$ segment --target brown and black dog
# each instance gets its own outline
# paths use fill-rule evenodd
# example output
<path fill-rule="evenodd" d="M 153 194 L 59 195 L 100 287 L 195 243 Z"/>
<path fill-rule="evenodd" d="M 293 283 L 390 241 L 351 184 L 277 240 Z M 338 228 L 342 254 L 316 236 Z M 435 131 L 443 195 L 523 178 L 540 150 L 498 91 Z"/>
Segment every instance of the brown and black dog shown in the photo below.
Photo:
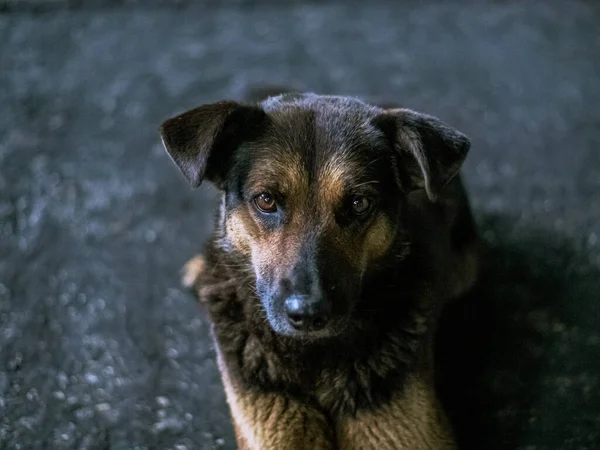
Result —
<path fill-rule="evenodd" d="M 256 101 L 224 101 L 204 105 L 163 122 L 160 133 L 167 152 L 193 188 L 207 180 L 223 193 L 214 232 L 201 254 L 186 265 L 183 283 L 193 291 L 209 313 L 219 366 L 240 449 L 263 450 L 309 449 L 378 450 L 405 449 L 451 449 L 456 447 L 452 429 L 436 395 L 434 383 L 433 339 L 439 314 L 444 303 L 468 291 L 478 275 L 479 239 L 459 172 L 470 148 L 470 140 L 462 133 L 431 116 L 406 109 L 376 106 L 356 98 L 308 93 L 286 93 Z"/>

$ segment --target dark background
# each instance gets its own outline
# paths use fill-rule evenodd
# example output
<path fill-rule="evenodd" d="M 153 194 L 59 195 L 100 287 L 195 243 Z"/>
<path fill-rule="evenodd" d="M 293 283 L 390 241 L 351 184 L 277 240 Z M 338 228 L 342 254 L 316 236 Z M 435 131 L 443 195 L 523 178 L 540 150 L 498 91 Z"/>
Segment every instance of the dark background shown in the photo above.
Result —
<path fill-rule="evenodd" d="M 600 447 L 600 4 L 596 1 L 400 2 L 198 1 L 34 1 L 0 1 L 0 449 L 234 449 L 233 434 L 203 314 L 190 296 L 179 287 L 179 269 L 207 238 L 216 197 L 209 185 L 192 192 L 162 149 L 157 130 L 163 119 L 205 102 L 241 97 L 252 87 L 279 83 L 322 93 L 374 96 L 439 116 L 471 137 L 474 146 L 463 170 L 480 230 L 490 249 L 487 270 L 479 290 L 447 311 L 440 334 L 440 377 L 442 393 L 466 449 L 591 449 Z"/>

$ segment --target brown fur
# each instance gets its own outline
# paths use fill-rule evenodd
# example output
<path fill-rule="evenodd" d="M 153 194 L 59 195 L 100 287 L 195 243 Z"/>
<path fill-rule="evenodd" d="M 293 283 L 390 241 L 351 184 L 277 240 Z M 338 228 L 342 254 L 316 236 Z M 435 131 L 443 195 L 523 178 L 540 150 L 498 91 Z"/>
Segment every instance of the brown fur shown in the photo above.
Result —
<path fill-rule="evenodd" d="M 361 411 L 354 415 L 348 415 L 335 419 L 328 417 L 321 405 L 328 403 L 326 393 L 315 392 L 316 404 L 310 405 L 287 395 L 246 390 L 242 387 L 234 387 L 220 350 L 217 358 L 233 420 L 239 450 L 270 449 L 297 449 L 384 450 L 407 449 L 456 449 L 452 430 L 436 397 L 433 379 L 432 339 L 436 328 L 432 328 L 425 339 L 427 344 L 416 365 L 419 369 L 415 374 L 411 375 L 389 403 L 377 409 Z M 478 271 L 479 246 L 477 240 L 467 240 L 464 247 L 454 255 L 445 253 L 453 262 L 455 269 L 448 277 L 453 287 L 447 294 L 448 300 L 458 297 L 470 289 L 477 279 Z M 189 280 L 200 281 L 206 266 L 203 256 L 198 255 L 186 265 L 184 284 L 189 287 Z M 450 216 L 457 205 L 451 196 L 446 214 Z M 208 293 L 198 292 L 199 298 L 207 298 Z M 445 249 L 437 247 L 437 251 L 443 253 Z M 466 228 L 473 225 L 467 220 Z M 202 289 L 202 284 L 197 283 L 198 289 Z M 378 234 L 374 229 L 374 240 Z"/>
<path fill-rule="evenodd" d="M 330 423 L 324 414 L 309 405 L 298 402 L 278 393 L 248 392 L 236 385 L 229 375 L 227 367 L 219 352 L 217 358 L 229 406 L 234 418 L 234 427 L 239 450 L 270 449 L 301 449 L 334 450 L 334 434 Z"/>
<path fill-rule="evenodd" d="M 431 118 L 396 109 L 375 109 L 342 99 L 314 100 L 292 96 L 284 103 L 263 103 L 264 110 L 248 106 L 235 111 L 230 104 L 208 106 L 166 123 L 162 131 L 165 145 L 192 184 L 204 175 L 227 193 L 218 217 L 215 232 L 202 254 L 186 263 L 182 283 L 192 289 L 205 307 L 211 322 L 219 367 L 240 450 L 326 449 L 331 450 L 456 449 L 452 429 L 436 396 L 434 384 L 433 338 L 444 303 L 465 293 L 478 279 L 479 244 L 466 193 L 457 173 L 465 153 L 465 138 Z M 351 319 L 329 339 L 305 339 L 277 333 L 269 324 L 268 312 L 257 289 L 257 278 L 285 279 L 303 260 L 310 238 L 329 253 L 315 266 L 334 282 L 329 287 L 337 303 L 361 293 L 342 313 Z M 347 223 L 340 211 L 349 189 L 360 188 L 380 197 L 382 203 L 364 224 Z M 266 220 L 244 195 L 275 191 L 281 196 L 285 215 Z M 186 132 L 182 154 L 178 149 L 186 119 L 201 127 L 198 133 Z M 380 131 L 394 139 L 407 152 L 390 153 Z M 197 156 L 191 159 L 194 138 L 202 143 Z M 223 122 L 203 126 L 196 118 Z M 220 135 L 213 130 L 235 129 L 235 133 Z M 248 145 L 246 154 L 233 152 L 242 145 Z M 251 124 L 251 137 L 241 124 Z M 445 154 L 431 154 L 445 147 Z"/>
<path fill-rule="evenodd" d="M 356 236 L 338 228 L 331 213 L 342 200 L 347 180 L 352 179 L 360 168 L 352 165 L 345 158 L 333 158 L 327 162 L 318 174 L 311 190 L 309 177 L 295 153 L 285 150 L 285 158 L 268 165 L 253 167 L 248 174 L 248 183 L 254 191 L 259 192 L 275 184 L 291 200 L 287 207 L 290 212 L 290 220 L 278 231 L 267 231 L 256 219 L 250 208 L 245 205 L 230 212 L 226 224 L 226 236 L 240 253 L 253 256 L 255 266 L 279 274 L 291 269 L 286 264 L 292 264 L 297 260 L 302 244 L 303 233 L 307 232 L 307 224 L 311 226 L 309 231 L 319 228 L 325 233 L 329 232 L 334 238 L 337 252 L 346 255 L 348 260 L 357 266 L 356 270 L 362 273 L 370 262 L 383 255 L 389 247 L 394 228 L 386 217 L 378 215 L 361 240 L 357 242 Z M 315 191 L 319 196 L 311 196 Z"/>

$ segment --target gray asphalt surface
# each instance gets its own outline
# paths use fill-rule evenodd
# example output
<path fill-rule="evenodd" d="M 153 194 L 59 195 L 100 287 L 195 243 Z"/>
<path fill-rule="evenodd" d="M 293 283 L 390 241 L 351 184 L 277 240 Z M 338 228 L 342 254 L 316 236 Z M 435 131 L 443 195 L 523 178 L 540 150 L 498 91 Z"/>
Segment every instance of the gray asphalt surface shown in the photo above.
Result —
<path fill-rule="evenodd" d="M 179 287 L 179 269 L 208 236 L 216 194 L 208 185 L 192 192 L 162 149 L 156 128 L 165 118 L 205 102 L 240 97 L 252 86 L 284 84 L 318 92 L 380 97 L 438 116 L 470 135 L 474 144 L 464 171 L 480 229 L 491 250 L 487 273 L 478 291 L 449 309 L 440 332 L 440 385 L 465 449 L 591 449 L 600 447 L 600 7 L 598 2 L 361 2 L 222 2 L 220 6 L 187 2 L 53 1 L 2 2 L 0 18 L 0 449 L 187 449 L 236 448 L 205 319 L 191 297 Z"/>

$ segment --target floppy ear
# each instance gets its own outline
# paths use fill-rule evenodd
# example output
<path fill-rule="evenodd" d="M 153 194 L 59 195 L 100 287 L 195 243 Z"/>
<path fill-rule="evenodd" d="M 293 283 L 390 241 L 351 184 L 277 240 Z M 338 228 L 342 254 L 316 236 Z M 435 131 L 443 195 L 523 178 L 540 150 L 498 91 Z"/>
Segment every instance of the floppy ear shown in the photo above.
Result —
<path fill-rule="evenodd" d="M 266 113 L 258 106 L 242 104 L 234 101 L 228 100 L 200 106 L 165 121 L 160 128 L 160 133 L 164 147 L 171 158 L 192 187 L 198 187 L 205 178 L 221 189 L 230 165 L 233 152 L 243 141 L 252 139 L 259 133 L 266 118 Z"/>
<path fill-rule="evenodd" d="M 374 118 L 373 122 L 392 140 L 394 146 L 398 152 L 401 165 L 400 169 L 404 184 L 411 190 L 424 188 L 430 200 L 435 201 L 440 190 L 457 175 L 465 159 L 470 148 L 470 140 L 466 135 L 442 122 L 438 118 L 407 109 L 389 109 Z"/>

